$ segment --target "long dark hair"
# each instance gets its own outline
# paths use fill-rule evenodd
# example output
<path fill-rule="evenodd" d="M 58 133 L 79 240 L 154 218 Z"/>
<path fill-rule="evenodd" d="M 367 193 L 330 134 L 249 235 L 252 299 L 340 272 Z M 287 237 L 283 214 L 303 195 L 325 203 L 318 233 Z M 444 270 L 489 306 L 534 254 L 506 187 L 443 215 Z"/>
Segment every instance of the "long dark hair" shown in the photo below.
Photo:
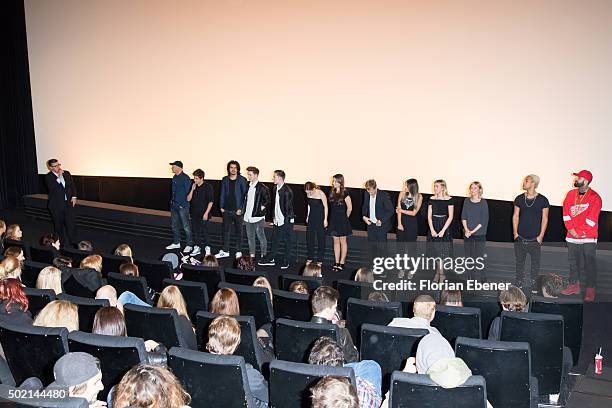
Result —
<path fill-rule="evenodd" d="M 331 202 L 337 203 L 341 202 L 346 197 L 345 182 L 343 174 L 335 174 L 332 179 L 332 188 L 330 192 L 330 196 L 329 197 Z M 338 193 L 333 184 L 336 180 L 340 185 Z"/>
<path fill-rule="evenodd" d="M 405 181 L 406 184 L 408 192 L 415 200 L 418 198 L 419 192 L 419 187 L 418 182 L 415 178 L 411 178 Z"/>
<path fill-rule="evenodd" d="M 122 312 L 115 307 L 103 307 L 98 310 L 95 315 L 93 324 L 92 333 L 95 334 L 117 336 L 127 336 L 127 331 L 125 321 Z"/>

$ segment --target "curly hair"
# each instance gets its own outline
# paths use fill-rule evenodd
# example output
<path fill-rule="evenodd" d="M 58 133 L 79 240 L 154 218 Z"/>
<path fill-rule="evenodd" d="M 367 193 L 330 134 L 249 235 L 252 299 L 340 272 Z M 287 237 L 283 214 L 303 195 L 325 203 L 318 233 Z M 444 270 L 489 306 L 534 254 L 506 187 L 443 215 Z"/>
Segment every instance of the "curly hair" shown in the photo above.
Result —
<path fill-rule="evenodd" d="M 318 365 L 335 366 L 342 367 L 345 363 L 343 350 L 336 341 L 329 337 L 325 336 L 316 340 L 311 349 L 308 360 L 308 364 Z"/>
<path fill-rule="evenodd" d="M 124 375 L 119 383 L 116 387 L 113 402 L 113 407 L 120 408 L 130 407 L 139 408 L 179 408 L 191 402 L 191 397 L 184 389 L 172 372 L 162 365 L 140 364 L 133 367 Z"/>

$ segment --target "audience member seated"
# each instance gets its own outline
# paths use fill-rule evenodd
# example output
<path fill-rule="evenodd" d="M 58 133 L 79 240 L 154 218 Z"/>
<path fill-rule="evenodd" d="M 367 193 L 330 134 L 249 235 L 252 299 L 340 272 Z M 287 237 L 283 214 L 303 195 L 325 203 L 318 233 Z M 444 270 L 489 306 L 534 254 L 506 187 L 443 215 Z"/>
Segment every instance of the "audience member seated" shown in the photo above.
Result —
<path fill-rule="evenodd" d="M 289 287 L 289 291 L 295 293 L 304 294 L 308 295 L 309 294 L 309 290 L 308 285 L 306 282 L 302 281 L 295 281 L 291 283 Z"/>
<path fill-rule="evenodd" d="M 323 324 L 337 324 L 339 328 L 339 344 L 342 348 L 344 355 L 345 361 L 350 362 L 358 361 L 359 355 L 351 336 L 347 329 L 339 322 L 337 308 L 339 297 L 338 292 L 333 288 L 326 286 L 321 286 L 315 290 L 312 296 L 311 303 L 313 314 L 311 322 Z"/>
<path fill-rule="evenodd" d="M 140 276 L 139 271 L 138 265 L 137 265 L 132 262 L 128 262 L 120 265 L 119 270 L 120 274 L 127 276 L 138 277 Z M 155 297 L 155 291 L 150 287 L 148 288 L 150 299 L 152 299 Z M 135 303 L 133 300 L 127 303 Z M 139 304 L 141 303 L 136 303 Z"/>
<path fill-rule="evenodd" d="M 0 322 L 14 323 L 32 325 L 32 318 L 30 313 L 28 310 L 28 299 L 25 293 L 22 285 L 19 280 L 11 278 L 0 280 Z"/>
<path fill-rule="evenodd" d="M 94 255 L 90 255 L 84 258 L 81 262 L 79 267 L 82 269 L 92 269 L 96 271 L 101 277 L 102 269 L 102 264 L 103 260 L 102 256 L 95 254 Z"/>
<path fill-rule="evenodd" d="M 0 220 L 0 249 L 3 253 L 4 249 L 3 239 L 5 238 L 6 229 L 8 229 L 4 220 Z"/>
<path fill-rule="evenodd" d="M 374 279 L 373 271 L 365 267 L 360 267 L 356 272 L 354 277 L 354 281 L 359 282 L 373 283 Z"/>
<path fill-rule="evenodd" d="M 63 272 L 67 271 L 67 269 L 72 268 L 72 260 L 71 258 L 66 256 L 61 255 L 56 257 L 55 257 L 53 261 L 53 266 L 54 266 L 59 269 Z"/>
<path fill-rule="evenodd" d="M 450 306 L 463 307 L 462 296 L 461 291 L 457 290 L 442 290 L 441 294 L 440 303 L 441 305 Z"/>
<path fill-rule="evenodd" d="M 83 251 L 88 252 L 92 252 L 93 250 L 93 245 L 91 241 L 85 240 L 81 240 L 77 245 L 77 249 Z"/>
<path fill-rule="evenodd" d="M 236 258 L 235 264 L 237 269 L 245 271 L 254 271 L 255 269 L 255 264 L 252 257 L 250 255 L 246 256 L 247 255 Z"/>
<path fill-rule="evenodd" d="M 98 299 L 104 299 L 108 300 L 110 305 L 117 308 L 123 312 L 123 305 L 128 304 L 134 304 L 139 306 L 152 307 L 149 304 L 139 299 L 136 295 L 131 292 L 127 291 L 123 292 L 118 298 L 117 293 L 115 288 L 110 285 L 104 285 L 97 290 L 95 298 Z"/>
<path fill-rule="evenodd" d="M 235 351 L 240 343 L 241 335 L 241 329 L 239 324 L 234 318 L 227 316 L 219 316 L 210 323 L 208 330 L 208 341 L 206 345 L 206 350 L 210 353 L 220 355 L 232 355 Z M 267 382 L 261 373 L 246 362 L 247 378 L 254 401 L 255 407 L 267 407 L 269 399 Z"/>
<path fill-rule="evenodd" d="M 368 300 L 370 301 L 389 302 L 390 302 L 389 298 L 388 297 L 384 292 L 380 291 L 373 291 L 368 294 Z"/>
<path fill-rule="evenodd" d="M 22 239 L 23 233 L 19 225 L 17 224 L 11 224 L 6 228 L 6 232 L 4 238 L 4 239 L 16 241 L 21 241 Z"/>
<path fill-rule="evenodd" d="M 549 273 L 542 278 L 542 283 L 541 292 L 543 297 L 552 298 L 558 298 L 562 291 L 565 286 L 562 277 L 556 274 Z"/>
<path fill-rule="evenodd" d="M 60 247 L 60 242 L 59 235 L 58 235 L 54 233 L 49 233 L 45 234 L 41 237 L 39 242 L 42 247 L 47 247 L 52 248 L 56 251 L 59 251 Z"/>
<path fill-rule="evenodd" d="M 312 408 L 359 408 L 359 402 L 356 388 L 350 382 L 347 378 L 331 376 L 326 376 L 319 380 L 315 386 L 311 390 Z"/>
<path fill-rule="evenodd" d="M 80 264 L 80 268 L 76 269 L 71 267 L 72 261 L 70 258 L 61 256 L 54 259 L 54 266 L 58 267 L 62 272 L 62 283 L 65 283 L 68 279 L 72 277 L 82 286 L 95 293 L 105 283 L 102 278 L 101 272 L 102 268 L 102 257 L 99 255 L 90 255 L 83 259 Z"/>
<path fill-rule="evenodd" d="M 101 308 L 96 313 L 94 319 L 92 333 L 95 334 L 113 336 L 127 336 L 127 330 L 123 313 L 116 307 L 109 306 Z M 167 350 L 165 346 L 153 340 L 147 340 L 144 342 L 147 353 L 147 358 L 149 363 L 154 364 L 166 364 L 167 360 Z"/>
<path fill-rule="evenodd" d="M 210 254 L 205 256 L 202 261 L 202 266 L 209 267 L 219 267 L 219 263 L 217 259 L 214 255 Z"/>
<path fill-rule="evenodd" d="M 186 344 L 186 347 L 197 351 L 197 345 L 195 332 L 187 311 L 186 303 L 178 287 L 174 285 L 170 285 L 163 289 L 160 295 L 157 305 L 158 308 L 167 308 L 174 309 L 177 311 L 179 323 L 179 337 L 183 339 L 182 344 Z"/>
<path fill-rule="evenodd" d="M 38 314 L 35 318 L 33 324 L 34 326 L 49 327 L 64 327 L 71 331 L 79 331 L 79 322 L 78 309 L 77 305 L 65 300 L 54 300 L 46 305 Z"/>
<path fill-rule="evenodd" d="M 436 303 L 432 297 L 428 295 L 420 295 L 414 300 L 413 311 L 414 317 L 410 318 L 394 318 L 389 324 L 389 326 L 419 329 L 425 329 L 430 332 L 421 339 L 417 348 L 416 359 L 416 369 L 419 374 L 424 374 L 428 372 L 429 367 L 439 359 L 447 357 L 454 357 L 454 353 L 453 349 L 449 343 L 440 333 L 436 328 L 430 325 L 435 316 Z"/>
<path fill-rule="evenodd" d="M 10 246 L 12 247 L 9 247 L 5 250 L 4 255 L 5 257 L 12 256 L 16 257 L 20 262 L 24 262 L 25 260 L 25 255 L 22 248 L 20 247 L 14 246 Z"/>
<path fill-rule="evenodd" d="M 499 301 L 504 311 L 510 311 L 519 312 L 526 311 L 527 298 L 521 289 L 511 284 L 508 289 L 500 291 Z M 501 333 L 501 319 L 498 315 L 492 322 L 489 330 L 488 339 L 499 341 Z"/>
<path fill-rule="evenodd" d="M 256 278 L 252 286 L 257 287 L 263 287 L 267 289 L 270 297 L 270 301 L 272 301 L 273 295 L 272 288 L 270 283 L 266 277 L 261 276 L 257 278 Z"/>
<path fill-rule="evenodd" d="M 0 279 L 9 278 L 13 278 L 21 281 L 22 264 L 16 257 L 12 256 L 7 256 L 0 261 Z"/>
<path fill-rule="evenodd" d="M 133 263 L 133 255 L 132 250 L 130 246 L 126 244 L 120 244 L 114 251 L 114 255 L 119 256 L 129 257 L 131 262 Z"/>
<path fill-rule="evenodd" d="M 119 383 L 114 390 L 112 404 L 113 408 L 188 408 L 191 398 L 171 371 L 161 365 L 139 364 L 131 369 L 124 375 Z"/>
<path fill-rule="evenodd" d="M 81 352 L 69 352 L 57 360 L 54 366 L 53 371 L 55 380 L 45 390 L 67 390 L 67 397 L 78 397 L 83 398 L 88 401 L 90 408 L 99 408 L 106 407 L 106 402 L 97 400 L 97 394 L 103 390 L 102 376 L 99 360 L 87 353 Z"/>
<path fill-rule="evenodd" d="M 345 364 L 344 357 L 341 347 L 331 337 L 320 337 L 314 344 L 310 352 L 309 359 L 309 364 L 318 365 L 339 366 L 352 367 L 355 374 L 360 407 L 364 408 L 369 407 L 379 407 L 382 401 L 381 390 L 382 375 L 381 368 L 378 363 L 372 360 L 364 360 L 357 362 Z"/>
<path fill-rule="evenodd" d="M 62 293 L 62 275 L 61 271 L 57 268 L 52 266 L 47 266 L 40 271 L 36 281 L 36 289 L 53 289 L 56 295 Z"/>
<path fill-rule="evenodd" d="M 317 263 L 312 262 L 306 264 L 303 269 L 302 276 L 311 277 L 322 277 L 322 267 Z"/>

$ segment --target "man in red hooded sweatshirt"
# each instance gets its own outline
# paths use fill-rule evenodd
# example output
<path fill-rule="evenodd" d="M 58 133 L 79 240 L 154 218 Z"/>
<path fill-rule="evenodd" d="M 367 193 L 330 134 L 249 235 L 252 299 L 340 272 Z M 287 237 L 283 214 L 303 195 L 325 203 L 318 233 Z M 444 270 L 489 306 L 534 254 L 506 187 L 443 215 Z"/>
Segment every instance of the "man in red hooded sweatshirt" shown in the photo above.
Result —
<path fill-rule="evenodd" d="M 581 283 L 586 286 L 585 301 L 594 301 L 597 275 L 596 264 L 596 248 L 598 236 L 598 220 L 602 205 L 602 199 L 590 186 L 593 179 L 592 173 L 586 169 L 574 174 L 575 178 L 574 183 L 575 189 L 570 190 L 567 194 L 563 203 L 563 219 L 567 231 L 566 240 L 568 247 L 569 263 L 570 269 L 569 284 L 561 293 L 565 295 L 581 294 Z"/>

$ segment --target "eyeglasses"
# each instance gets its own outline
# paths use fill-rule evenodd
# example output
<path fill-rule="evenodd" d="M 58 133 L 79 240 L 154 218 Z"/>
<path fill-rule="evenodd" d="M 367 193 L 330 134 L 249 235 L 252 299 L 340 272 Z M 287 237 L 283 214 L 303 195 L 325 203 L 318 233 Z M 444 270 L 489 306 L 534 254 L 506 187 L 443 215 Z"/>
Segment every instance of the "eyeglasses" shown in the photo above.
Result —
<path fill-rule="evenodd" d="M 51 165 L 51 167 L 57 167 L 61 166 L 61 163 L 58 163 Z"/>

